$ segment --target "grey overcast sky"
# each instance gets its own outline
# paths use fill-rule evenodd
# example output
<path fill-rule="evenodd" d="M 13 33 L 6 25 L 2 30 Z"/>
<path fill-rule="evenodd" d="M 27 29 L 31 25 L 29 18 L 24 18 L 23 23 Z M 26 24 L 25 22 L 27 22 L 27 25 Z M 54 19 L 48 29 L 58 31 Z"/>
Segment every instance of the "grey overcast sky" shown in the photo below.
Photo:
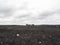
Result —
<path fill-rule="evenodd" d="M 60 24 L 60 0 L 0 0 L 0 25 L 13 25 L 11 24 L 15 25 L 19 25 L 32 24 L 40 25 L 41 24 L 47 24 L 51 25 L 49 24 L 55 25 L 56 24 Z"/>

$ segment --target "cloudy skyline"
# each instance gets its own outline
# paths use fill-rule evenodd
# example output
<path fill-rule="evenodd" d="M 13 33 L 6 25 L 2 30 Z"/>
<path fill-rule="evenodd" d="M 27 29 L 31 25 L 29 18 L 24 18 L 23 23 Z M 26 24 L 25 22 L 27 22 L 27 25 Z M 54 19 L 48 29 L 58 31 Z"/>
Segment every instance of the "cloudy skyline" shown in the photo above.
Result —
<path fill-rule="evenodd" d="M 30 24 L 40 24 L 38 25 L 43 24 L 51 24 L 55 25 L 56 24 L 60 24 L 60 0 L 0 0 L 0 25 L 7 25 L 5 24 L 9 25 L 13 25 L 11 24 L 16 25 L 20 25 L 23 24 L 21 25 Z"/>

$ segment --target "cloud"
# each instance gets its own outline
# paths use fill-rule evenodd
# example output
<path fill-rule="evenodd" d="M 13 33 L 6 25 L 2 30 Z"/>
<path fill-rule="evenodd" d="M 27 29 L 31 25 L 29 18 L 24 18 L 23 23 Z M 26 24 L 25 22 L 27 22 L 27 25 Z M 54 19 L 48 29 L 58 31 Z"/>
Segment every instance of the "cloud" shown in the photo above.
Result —
<path fill-rule="evenodd" d="M 50 16 L 53 16 L 55 14 L 59 15 L 60 13 L 60 9 L 57 9 L 52 11 L 48 11 L 42 12 L 43 13 L 39 14 L 38 19 L 42 20 Z"/>
<path fill-rule="evenodd" d="M 49 16 L 52 16 L 55 12 L 50 11 L 46 11 L 44 12 L 40 14 L 39 13 L 39 18 L 40 20 L 44 19 Z"/>
<path fill-rule="evenodd" d="M 16 0 L 18 1 L 14 0 L 3 0 L 2 2 L 1 0 L 0 7 L 0 24 L 44 24 L 42 23 L 47 24 L 51 24 L 49 23 L 53 24 L 57 23 L 56 24 L 59 22 L 60 18 L 59 14 L 60 16 L 60 9 L 58 8 L 59 6 L 57 2 L 59 2 L 59 0 L 55 1 L 57 0 L 41 0 L 43 1 L 39 0 L 28 0 L 30 1 L 26 0 L 27 1 L 23 0 Z M 27 4 L 27 2 L 28 2 L 28 3 Z M 58 6 L 57 7 L 57 5 L 58 5 Z"/>
<path fill-rule="evenodd" d="M 1 19 L 8 17 L 12 15 L 12 7 L 9 6 L 8 8 L 8 0 L 0 0 L 0 18 L 3 18 Z"/>

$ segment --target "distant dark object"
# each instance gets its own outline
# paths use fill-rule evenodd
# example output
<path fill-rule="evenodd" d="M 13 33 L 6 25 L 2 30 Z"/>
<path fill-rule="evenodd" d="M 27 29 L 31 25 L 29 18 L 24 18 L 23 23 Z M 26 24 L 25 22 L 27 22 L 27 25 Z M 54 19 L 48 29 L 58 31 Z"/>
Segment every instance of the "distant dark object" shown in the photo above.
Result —
<path fill-rule="evenodd" d="M 34 24 L 26 24 L 26 26 L 34 26 Z"/>

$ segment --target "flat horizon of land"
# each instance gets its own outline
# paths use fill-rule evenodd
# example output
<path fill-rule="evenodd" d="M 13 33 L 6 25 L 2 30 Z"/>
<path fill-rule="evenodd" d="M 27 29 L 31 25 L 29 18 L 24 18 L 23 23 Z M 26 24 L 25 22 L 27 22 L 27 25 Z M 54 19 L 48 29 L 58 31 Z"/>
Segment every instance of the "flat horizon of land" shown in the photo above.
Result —
<path fill-rule="evenodd" d="M 60 25 L 0 25 L 0 45 L 60 45 Z"/>

